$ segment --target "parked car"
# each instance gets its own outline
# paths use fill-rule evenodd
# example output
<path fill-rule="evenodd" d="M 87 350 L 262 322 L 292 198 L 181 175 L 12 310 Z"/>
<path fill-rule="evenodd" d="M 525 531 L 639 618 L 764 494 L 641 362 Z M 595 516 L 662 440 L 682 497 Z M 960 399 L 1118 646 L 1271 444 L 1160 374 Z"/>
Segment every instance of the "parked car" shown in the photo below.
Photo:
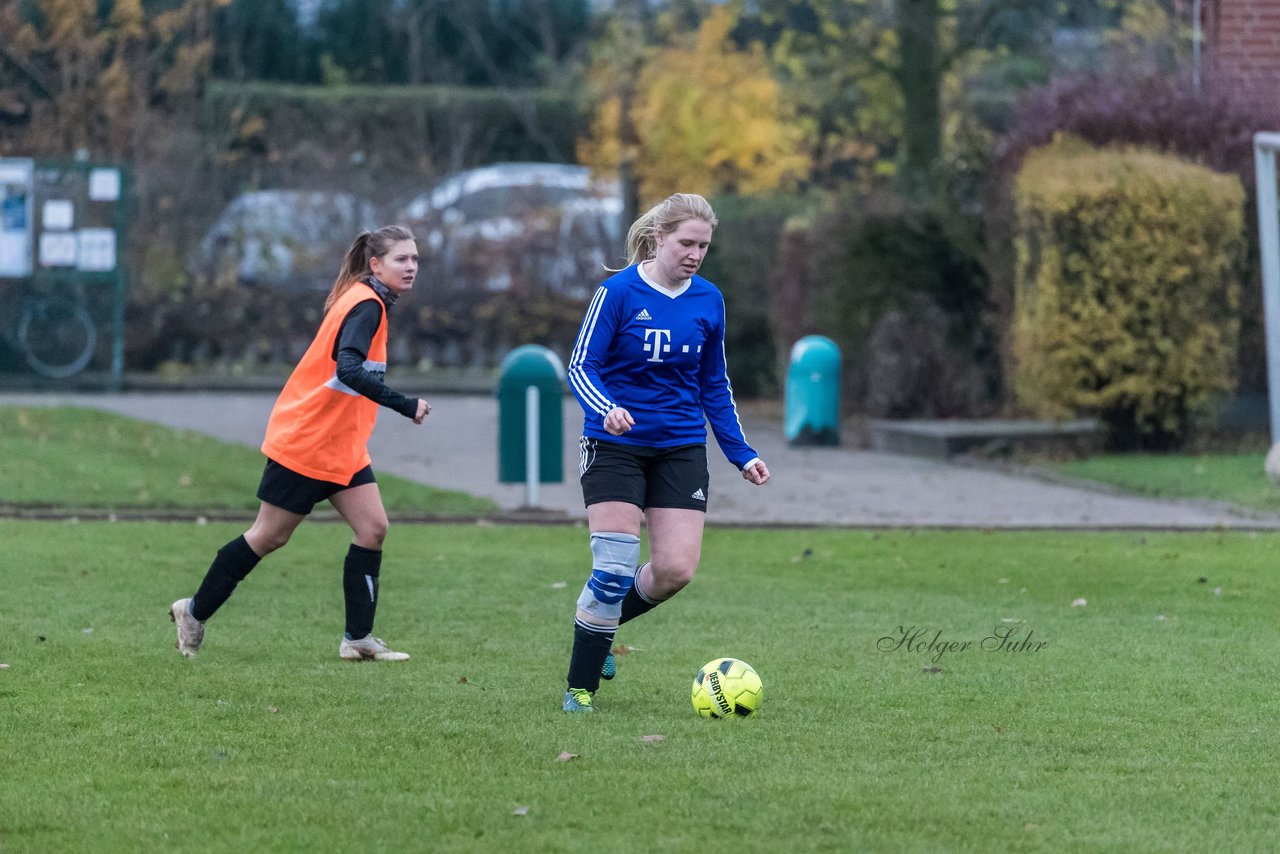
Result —
<path fill-rule="evenodd" d="M 350 193 L 318 191 L 265 190 L 245 193 L 235 198 L 220 214 L 201 241 L 194 265 L 201 273 L 218 274 L 233 269 L 240 282 L 295 290 L 325 290 L 331 285 L 343 255 L 361 229 L 379 226 L 374 206 Z"/>
<path fill-rule="evenodd" d="M 406 203 L 397 219 L 414 230 L 423 250 L 425 278 L 445 289 L 473 289 L 584 296 L 606 275 L 605 265 L 616 266 L 621 260 L 620 219 L 623 204 L 617 183 L 594 180 L 586 167 L 541 163 L 500 163 L 454 174 Z"/>

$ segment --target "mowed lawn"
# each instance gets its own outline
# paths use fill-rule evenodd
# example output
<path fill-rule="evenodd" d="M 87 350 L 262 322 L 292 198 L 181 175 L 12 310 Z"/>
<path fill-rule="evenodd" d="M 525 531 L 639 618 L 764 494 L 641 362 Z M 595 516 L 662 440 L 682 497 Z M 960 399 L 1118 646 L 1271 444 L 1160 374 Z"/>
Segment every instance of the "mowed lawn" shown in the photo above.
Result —
<path fill-rule="evenodd" d="M 571 527 L 395 526 L 388 540 L 377 633 L 414 655 L 405 665 L 345 664 L 336 657 L 342 622 L 340 564 L 349 534 L 341 524 L 304 524 L 286 550 L 267 558 L 209 625 L 205 650 L 191 662 L 177 655 L 166 610 L 172 600 L 192 592 L 215 550 L 242 527 L 228 524 L 17 522 L 0 522 L 0 757 L 0 849 L 7 852 L 144 851 L 1263 851 L 1280 840 L 1280 773 L 1276 759 L 1278 535 L 1241 533 L 1143 534 L 710 530 L 699 575 L 683 594 L 621 631 L 620 676 L 600 691 L 594 716 L 567 716 L 560 711 L 573 605 L 588 567 L 585 531 Z M 766 686 L 763 710 L 750 720 L 697 719 L 689 702 L 689 680 L 702 663 L 729 654 L 756 666 Z"/>
<path fill-rule="evenodd" d="M 192 431 L 176 430 L 97 410 L 77 407 L 0 407 L 0 459 L 4 459 L 0 495 L 0 506 L 30 509 L 51 508 L 63 513 L 91 510 L 141 511 L 255 511 L 259 504 L 255 494 L 266 458 L 256 449 L 220 441 Z M 412 515 L 467 516 L 493 512 L 497 507 L 489 500 L 415 483 L 384 472 L 377 472 L 379 487 L 388 512 Z"/>
<path fill-rule="evenodd" d="M 1280 487 L 1270 482 L 1264 471 L 1265 452 L 1251 453 L 1157 454 L 1105 454 L 1055 464 L 1053 468 L 1070 477 L 1099 482 L 1132 493 L 1160 498 L 1195 499 L 1227 502 L 1273 514 L 1280 513 Z"/>

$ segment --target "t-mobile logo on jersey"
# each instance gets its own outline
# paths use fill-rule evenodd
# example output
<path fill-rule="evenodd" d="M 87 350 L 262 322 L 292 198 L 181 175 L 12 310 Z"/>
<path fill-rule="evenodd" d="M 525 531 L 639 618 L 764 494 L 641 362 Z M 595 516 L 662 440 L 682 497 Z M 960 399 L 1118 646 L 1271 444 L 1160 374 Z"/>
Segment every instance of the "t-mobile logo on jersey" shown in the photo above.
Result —
<path fill-rule="evenodd" d="M 647 328 L 645 332 L 645 340 L 644 351 L 653 353 L 647 361 L 652 362 L 662 362 L 662 354 L 670 352 L 671 329 L 664 329 Z M 650 341 L 651 336 L 654 340 L 651 345 Z"/>
<path fill-rule="evenodd" d="M 653 354 L 645 361 L 659 363 L 663 361 L 662 356 L 670 353 L 672 348 L 671 339 L 672 335 L 670 329 L 656 329 L 650 328 L 645 330 L 645 337 L 644 352 Z M 690 346 L 686 344 L 681 346 L 680 352 L 686 353 L 690 352 Z M 697 345 L 695 352 L 701 353 L 702 345 Z M 652 337 L 653 341 L 649 342 Z"/>

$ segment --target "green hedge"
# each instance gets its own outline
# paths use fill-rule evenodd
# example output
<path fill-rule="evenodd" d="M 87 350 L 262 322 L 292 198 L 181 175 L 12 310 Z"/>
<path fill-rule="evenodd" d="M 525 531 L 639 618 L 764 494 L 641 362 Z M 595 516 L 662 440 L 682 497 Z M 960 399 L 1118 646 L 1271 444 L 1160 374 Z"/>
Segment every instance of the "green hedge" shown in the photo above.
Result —
<path fill-rule="evenodd" d="M 575 91 L 565 90 L 427 86 L 308 86 L 264 83 L 240 84 L 212 83 L 205 96 L 205 132 L 232 141 L 227 166 L 249 165 L 307 173 L 357 170 L 382 177 L 377 186 L 353 188 L 363 191 L 385 193 L 387 175 L 438 174 L 504 160 L 573 162 L 578 134 L 586 127 Z"/>
<path fill-rule="evenodd" d="M 1015 184 L 1017 265 L 1013 331 L 1014 387 L 1021 400 L 1043 416 L 1094 415 L 1105 421 L 1113 447 L 1171 448 L 1185 440 L 1214 393 L 1231 390 L 1239 324 L 1238 266 L 1244 238 L 1244 192 L 1239 179 L 1152 151 L 1097 149 L 1068 136 L 1028 155 Z"/>

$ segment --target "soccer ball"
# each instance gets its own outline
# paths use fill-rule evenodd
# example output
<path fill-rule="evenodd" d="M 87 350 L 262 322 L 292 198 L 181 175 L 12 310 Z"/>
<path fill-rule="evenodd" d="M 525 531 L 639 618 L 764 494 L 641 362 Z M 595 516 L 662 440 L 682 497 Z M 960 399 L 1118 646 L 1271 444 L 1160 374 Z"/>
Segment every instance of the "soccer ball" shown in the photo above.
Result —
<path fill-rule="evenodd" d="M 746 717 L 754 714 L 759 710 L 763 697 L 762 681 L 754 668 L 745 662 L 731 658 L 721 658 L 709 662 L 699 670 L 692 683 L 692 703 L 696 712 L 702 717 L 719 718 L 735 716 Z"/>

